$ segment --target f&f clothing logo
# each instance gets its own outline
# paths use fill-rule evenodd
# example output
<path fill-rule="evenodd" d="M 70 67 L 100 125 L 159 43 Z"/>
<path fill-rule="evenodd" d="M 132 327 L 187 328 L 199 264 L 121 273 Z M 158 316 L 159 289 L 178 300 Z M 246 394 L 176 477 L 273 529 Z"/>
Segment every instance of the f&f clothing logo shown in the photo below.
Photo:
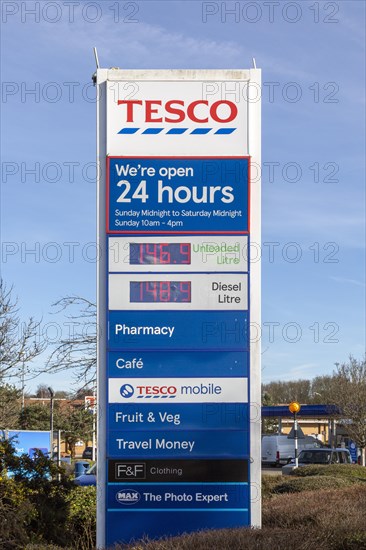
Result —
<path fill-rule="evenodd" d="M 138 479 L 142 480 L 146 478 L 146 463 L 115 463 L 115 480 L 128 480 L 133 481 Z"/>

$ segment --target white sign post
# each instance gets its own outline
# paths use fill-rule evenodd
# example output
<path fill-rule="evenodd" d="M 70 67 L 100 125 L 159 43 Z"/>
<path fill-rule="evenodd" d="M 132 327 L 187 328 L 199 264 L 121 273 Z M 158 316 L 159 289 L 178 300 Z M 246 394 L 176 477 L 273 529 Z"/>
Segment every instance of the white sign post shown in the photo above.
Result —
<path fill-rule="evenodd" d="M 98 270 L 98 428 L 97 547 L 103 547 L 147 536 L 152 538 L 209 528 L 260 526 L 261 425 L 260 358 L 260 262 L 250 254 L 260 246 L 261 70 L 140 70 L 98 69 L 95 76 L 98 93 L 97 121 L 99 178 L 98 185 L 98 242 L 101 253 Z"/>

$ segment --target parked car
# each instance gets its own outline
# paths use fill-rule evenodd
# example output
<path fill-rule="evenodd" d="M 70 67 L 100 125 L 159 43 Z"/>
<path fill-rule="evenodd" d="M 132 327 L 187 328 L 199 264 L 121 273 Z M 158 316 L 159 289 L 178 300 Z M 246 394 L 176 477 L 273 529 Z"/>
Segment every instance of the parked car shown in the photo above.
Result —
<path fill-rule="evenodd" d="M 325 448 L 317 448 L 302 450 L 300 453 L 298 459 L 298 466 L 302 467 L 313 464 L 318 465 L 345 464 L 353 464 L 349 450 L 344 448 Z M 295 460 L 292 459 L 290 463 L 282 467 L 282 475 L 290 475 L 295 468 Z"/>
<path fill-rule="evenodd" d="M 87 446 L 84 450 L 82 454 L 82 458 L 85 459 L 93 459 L 93 450 L 92 446 Z M 94 456 L 96 457 L 97 450 L 95 448 L 95 452 Z"/>
<path fill-rule="evenodd" d="M 74 479 L 74 483 L 79 486 L 96 486 L 96 481 L 97 465 L 95 462 L 86 472 L 80 475 Z"/>
<path fill-rule="evenodd" d="M 287 435 L 279 434 L 273 435 L 262 435 L 262 451 L 261 455 L 263 464 L 266 465 L 277 466 L 287 464 L 294 456 L 294 439 L 289 439 Z M 312 436 L 305 436 L 305 438 L 298 439 L 298 449 L 301 450 L 308 448 L 318 447 L 322 447 L 323 443 Z"/>

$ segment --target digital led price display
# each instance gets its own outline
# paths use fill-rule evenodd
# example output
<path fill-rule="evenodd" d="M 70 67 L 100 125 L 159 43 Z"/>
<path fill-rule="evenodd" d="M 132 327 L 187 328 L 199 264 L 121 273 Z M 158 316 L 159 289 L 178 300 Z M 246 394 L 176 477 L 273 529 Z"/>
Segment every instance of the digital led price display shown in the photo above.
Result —
<path fill-rule="evenodd" d="M 175 264 L 182 265 L 191 263 L 191 243 L 130 243 L 130 265 L 161 264 L 171 265 Z"/>
<path fill-rule="evenodd" d="M 191 302 L 191 281 L 130 281 L 130 302 L 146 303 L 147 302 L 153 303 L 170 302 Z"/>

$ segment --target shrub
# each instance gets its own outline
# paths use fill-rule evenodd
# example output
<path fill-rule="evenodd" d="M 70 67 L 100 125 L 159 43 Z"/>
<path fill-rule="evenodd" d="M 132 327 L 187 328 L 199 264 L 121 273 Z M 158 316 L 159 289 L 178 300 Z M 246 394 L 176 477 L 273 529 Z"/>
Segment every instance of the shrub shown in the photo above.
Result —
<path fill-rule="evenodd" d="M 364 532 L 358 532 L 356 533 L 348 535 L 350 536 L 345 536 L 345 537 L 342 543 L 342 547 L 340 547 L 340 550 L 359 550 L 366 549 L 366 533 Z"/>
<path fill-rule="evenodd" d="M 40 543 L 42 544 L 28 544 L 25 548 L 25 550 L 65 550 L 65 548 L 51 544 L 46 544 Z"/>
<path fill-rule="evenodd" d="M 21 482 L 10 479 L 2 479 L 0 483 L 0 548 L 6 548 L 6 550 L 44 550 L 55 550 L 59 548 L 69 548 L 73 550 L 91 550 L 95 548 L 96 519 L 96 494 L 95 487 L 78 487 L 72 484 L 66 487 L 56 482 L 50 482 L 46 493 L 42 490 L 38 491 Z"/>
<path fill-rule="evenodd" d="M 34 509 L 28 499 L 23 487 L 12 480 L 6 479 L 0 479 L 0 540 L 6 549 L 22 549 L 29 541 L 28 528 L 35 514 Z"/>
<path fill-rule="evenodd" d="M 291 496 L 291 505 L 289 505 L 289 495 L 281 495 L 265 503 L 263 507 L 263 524 L 267 527 L 288 529 L 301 528 L 305 525 L 309 526 L 307 538 L 313 537 L 314 541 L 313 548 L 319 548 L 340 550 L 346 547 L 342 546 L 355 535 L 364 536 L 366 527 L 365 519 L 366 499 L 366 491 L 362 485 L 354 485 L 340 490 L 336 489 L 304 492 Z"/>
<path fill-rule="evenodd" d="M 54 544 L 65 548 L 69 546 L 74 550 L 89 550 L 95 547 L 95 507 L 96 496 L 94 487 L 78 488 L 66 474 L 65 469 L 60 469 L 47 457 L 42 454 L 32 459 L 27 455 L 16 456 L 14 448 L 11 442 L 2 440 L 0 444 L 0 472 L 3 476 L 0 480 L 0 542 L 5 544 L 6 549 L 23 550 L 28 545 L 41 545 Z M 4 477 L 7 471 L 11 471 L 12 475 L 11 479 Z"/>
<path fill-rule="evenodd" d="M 75 486 L 74 490 L 68 495 L 67 500 L 69 507 L 69 513 L 66 527 L 68 541 L 71 547 L 75 550 L 91 550 L 95 547 L 96 529 L 96 488 L 92 486 L 82 487 Z"/>
<path fill-rule="evenodd" d="M 280 476 L 264 476 L 263 481 L 263 530 L 244 528 L 203 531 L 157 541 L 141 541 L 127 547 L 134 550 L 238 550 L 284 550 L 290 547 L 299 550 L 366 550 L 366 523 L 365 519 L 366 501 L 366 468 L 335 465 L 326 467 L 311 466 L 297 470 L 296 475 L 284 478 Z M 8 456 L 6 465 L 2 454 L 0 460 L 0 472 L 11 464 L 19 466 L 14 479 L 0 479 L 0 547 L 9 550 L 91 550 L 95 548 L 96 508 L 96 487 L 77 487 L 62 474 L 60 481 L 48 479 L 41 473 L 53 466 L 47 463 L 48 458 L 42 457 L 40 463 L 31 462 L 26 458 Z M 115 550 L 128 548 L 115 545 Z M 32 464 L 35 472 L 33 476 Z"/>
<path fill-rule="evenodd" d="M 208 531 L 155 541 L 142 541 L 129 546 L 129 550 L 211 550 L 215 549 L 226 550 L 285 550 L 290 547 L 300 550 L 366 550 L 366 526 L 365 522 L 366 492 L 362 485 L 354 485 L 343 489 L 307 491 L 291 495 L 287 494 L 279 495 L 265 501 L 263 507 L 263 528 L 259 530 L 242 528 L 212 531 Z M 115 545 L 115 550 L 127 547 Z"/>
<path fill-rule="evenodd" d="M 262 478 L 262 482 L 261 486 L 262 490 L 262 499 L 271 498 L 273 494 L 273 491 L 276 486 L 283 481 L 283 478 L 281 474 L 275 476 L 269 475 L 263 475 Z"/>
<path fill-rule="evenodd" d="M 262 496 L 263 500 L 273 497 L 275 495 L 286 493 L 295 493 L 299 492 L 324 489 L 341 488 L 360 483 L 362 484 L 366 482 L 366 468 L 355 465 L 333 465 L 329 466 L 317 465 L 311 465 L 299 468 L 294 471 L 288 476 L 268 476 L 266 475 L 262 477 Z"/>
<path fill-rule="evenodd" d="M 311 465 L 304 467 L 299 468 L 291 472 L 291 476 L 301 477 L 320 476 L 332 476 L 340 478 L 352 478 L 359 481 L 366 481 L 366 468 L 356 465 L 340 465 L 335 464 L 327 466 L 319 465 Z"/>
<path fill-rule="evenodd" d="M 203 531 L 195 534 L 186 534 L 179 537 L 168 539 L 162 539 L 158 541 L 144 541 L 127 547 L 130 550 L 243 550 L 286 550 L 289 546 L 289 539 L 291 542 L 291 546 L 297 550 L 314 550 L 314 546 L 305 546 L 304 541 L 306 538 L 304 530 L 290 530 L 272 529 L 264 528 L 260 530 L 239 528 L 237 529 L 230 529 Z M 116 545 L 112 550 L 126 550 L 125 546 L 120 546 Z"/>
<path fill-rule="evenodd" d="M 272 494 L 295 493 L 306 491 L 309 491 L 325 489 L 333 489 L 346 487 L 353 484 L 355 482 L 350 478 L 340 478 L 328 476 L 323 476 L 321 477 L 284 478 L 272 487 Z"/>

